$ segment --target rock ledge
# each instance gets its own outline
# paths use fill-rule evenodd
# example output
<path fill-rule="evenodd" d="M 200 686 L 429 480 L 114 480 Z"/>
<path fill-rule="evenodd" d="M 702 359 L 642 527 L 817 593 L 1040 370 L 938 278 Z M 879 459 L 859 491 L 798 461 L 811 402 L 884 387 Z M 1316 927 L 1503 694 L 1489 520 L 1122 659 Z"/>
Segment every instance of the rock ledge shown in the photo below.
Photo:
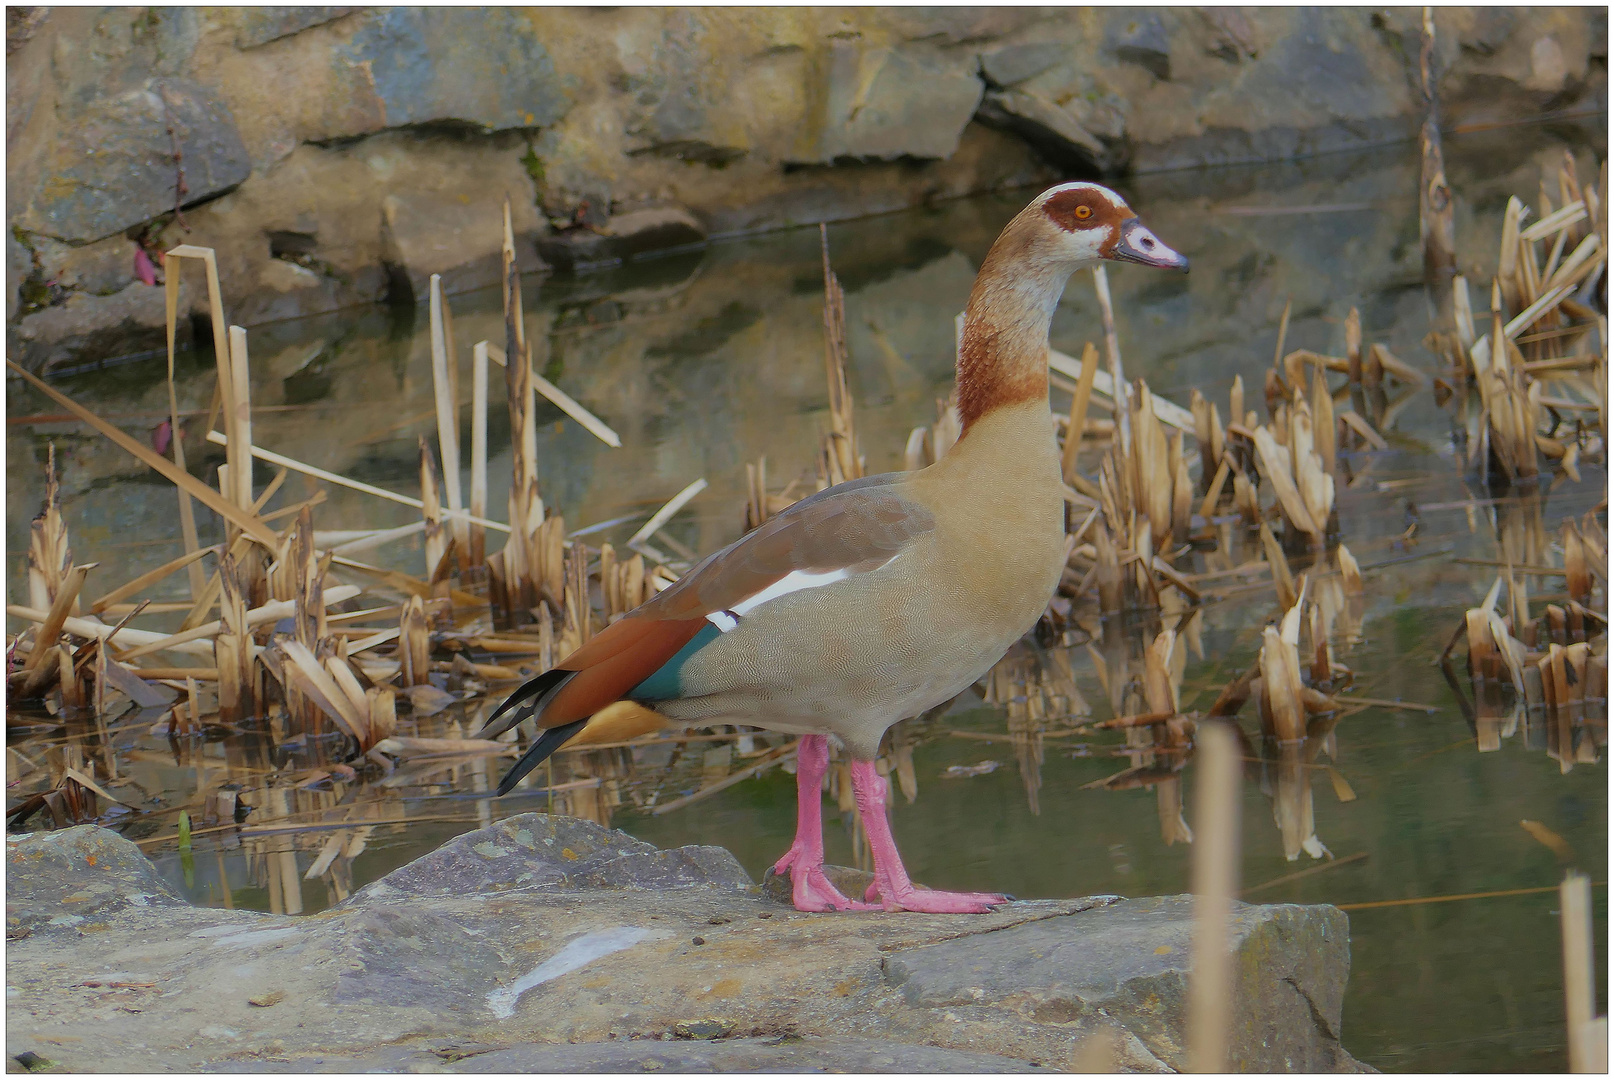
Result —
<path fill-rule="evenodd" d="M 8 1056 L 31 1053 L 69 1071 L 946 1071 L 1003 1072 L 1064 1069 L 1089 1060 L 1096 1045 L 1124 1072 L 1180 1069 L 1191 904 L 1188 897 L 1019 901 L 984 916 L 799 913 L 763 892 L 725 849 L 699 846 L 662 850 L 584 820 L 526 813 L 460 837 L 369 885 L 334 909 L 304 917 L 194 908 L 175 897 L 132 843 L 94 826 L 8 839 Z M 1239 984 L 1232 1058 L 1248 1071 L 1359 1071 L 1338 1040 L 1348 962 L 1347 919 L 1330 906 L 1238 905 L 1236 913 Z"/>

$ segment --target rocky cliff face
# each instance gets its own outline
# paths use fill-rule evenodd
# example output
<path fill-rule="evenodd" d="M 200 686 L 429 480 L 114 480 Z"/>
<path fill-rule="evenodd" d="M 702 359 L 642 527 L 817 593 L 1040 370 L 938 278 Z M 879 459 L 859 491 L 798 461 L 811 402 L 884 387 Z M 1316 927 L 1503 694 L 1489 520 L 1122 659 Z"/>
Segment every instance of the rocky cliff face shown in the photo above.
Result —
<path fill-rule="evenodd" d="M 1283 158 L 1414 135 L 1424 109 L 1417 85 L 1417 9 L 450 9 L 330 8 L 8 8 L 7 310 L 10 353 L 41 369 L 161 344 L 162 299 L 141 259 L 180 242 L 216 247 L 231 320 L 246 325 L 384 299 L 412 302 L 435 272 L 455 291 L 495 280 L 502 202 L 507 194 L 523 260 L 576 270 L 718 235 L 863 215 L 991 189 L 1116 172 Z M 1447 124 L 1497 123 L 1601 106 L 1606 90 L 1605 9 L 1440 9 L 1436 61 Z"/>

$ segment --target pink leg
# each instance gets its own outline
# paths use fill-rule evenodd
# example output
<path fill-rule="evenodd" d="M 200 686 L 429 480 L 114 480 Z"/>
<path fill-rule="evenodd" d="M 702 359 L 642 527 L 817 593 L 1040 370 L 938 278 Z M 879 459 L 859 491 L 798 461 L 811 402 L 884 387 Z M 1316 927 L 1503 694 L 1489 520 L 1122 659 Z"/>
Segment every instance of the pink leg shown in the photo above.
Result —
<path fill-rule="evenodd" d="M 829 757 L 828 737 L 823 735 L 802 736 L 797 756 L 798 800 L 798 831 L 791 848 L 773 867 L 777 875 L 790 871 L 794 906 L 799 910 L 819 912 L 833 910 L 872 910 L 880 906 L 851 900 L 845 896 L 828 881 L 823 871 L 824 859 L 821 808 L 823 778 L 827 770 Z"/>
<path fill-rule="evenodd" d="M 854 760 L 850 766 L 855 795 L 875 865 L 875 881 L 871 891 L 877 891 L 887 911 L 903 910 L 932 913 L 986 913 L 992 905 L 1007 903 L 1007 898 L 1000 894 L 947 892 L 915 888 L 903 865 L 891 832 L 886 809 L 886 780 L 879 775 L 874 763 Z"/>

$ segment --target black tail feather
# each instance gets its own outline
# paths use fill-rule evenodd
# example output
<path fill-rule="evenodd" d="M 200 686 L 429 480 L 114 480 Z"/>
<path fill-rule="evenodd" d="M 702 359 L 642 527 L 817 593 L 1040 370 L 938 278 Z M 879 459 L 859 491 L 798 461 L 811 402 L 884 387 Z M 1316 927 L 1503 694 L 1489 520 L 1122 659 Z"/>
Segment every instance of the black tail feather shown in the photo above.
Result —
<path fill-rule="evenodd" d="M 504 796 L 525 776 L 556 751 L 587 724 L 587 719 L 582 719 L 542 731 L 528 750 L 502 779 L 497 790 L 497 796 Z"/>
<path fill-rule="evenodd" d="M 536 715 L 568 679 L 577 673 L 572 671 L 556 668 L 547 671 L 526 683 L 507 697 L 490 716 L 474 737 L 488 739 L 494 738 L 532 716 Z M 501 724 L 497 721 L 511 709 L 516 709 Z"/>

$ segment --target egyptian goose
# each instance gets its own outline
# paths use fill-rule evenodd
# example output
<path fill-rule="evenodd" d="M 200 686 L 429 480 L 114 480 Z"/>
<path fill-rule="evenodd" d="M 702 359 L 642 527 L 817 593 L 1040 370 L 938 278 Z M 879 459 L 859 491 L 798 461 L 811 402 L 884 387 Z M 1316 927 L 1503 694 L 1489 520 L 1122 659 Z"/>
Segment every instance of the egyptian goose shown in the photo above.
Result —
<path fill-rule="evenodd" d="M 923 470 L 856 479 L 805 498 L 719 552 L 510 696 L 490 717 L 481 734 L 488 738 L 534 716 L 541 735 L 499 785 L 500 796 L 561 745 L 610 741 L 662 727 L 738 723 L 798 735 L 798 833 L 775 872 L 790 870 L 795 907 L 815 911 L 877 908 L 942 913 L 985 912 L 1005 896 L 917 889 L 902 866 L 886 814 L 886 783 L 873 764 L 885 729 L 951 698 L 977 681 L 1040 618 L 1061 577 L 1065 536 L 1060 464 L 1049 413 L 1047 353 L 1050 321 L 1070 274 L 1106 258 L 1186 271 L 1187 260 L 1155 238 L 1117 194 L 1093 183 L 1067 183 L 1044 192 L 1006 226 L 982 264 L 969 300 L 956 363 L 961 437 L 939 461 Z M 876 868 L 865 903 L 845 897 L 824 877 L 820 803 L 831 735 L 841 740 L 852 760 L 850 775 Z"/>

